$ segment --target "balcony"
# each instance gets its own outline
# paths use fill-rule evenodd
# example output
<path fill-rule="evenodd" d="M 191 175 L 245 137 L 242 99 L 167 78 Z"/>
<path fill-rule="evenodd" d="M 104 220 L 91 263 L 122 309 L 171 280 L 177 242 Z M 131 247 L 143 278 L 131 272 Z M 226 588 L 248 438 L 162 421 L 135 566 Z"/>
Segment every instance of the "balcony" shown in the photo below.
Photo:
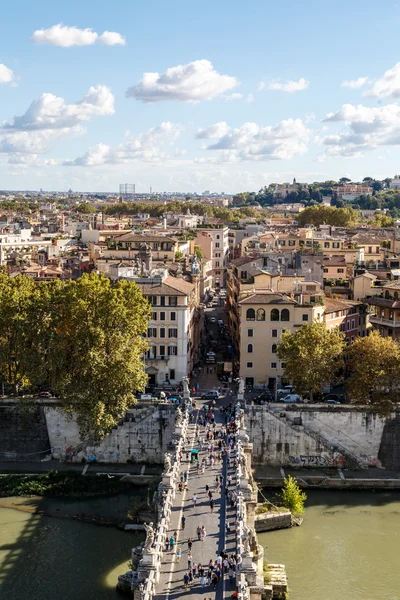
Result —
<path fill-rule="evenodd" d="M 381 325 L 394 328 L 399 328 L 400 326 L 400 320 L 387 319 L 376 315 L 370 315 L 370 323 L 376 325 Z"/>
<path fill-rule="evenodd" d="M 154 357 L 145 359 L 147 367 L 148 366 L 154 366 L 155 363 L 159 361 L 164 361 L 168 362 L 169 361 L 171 357 L 166 355 L 162 355 Z"/>

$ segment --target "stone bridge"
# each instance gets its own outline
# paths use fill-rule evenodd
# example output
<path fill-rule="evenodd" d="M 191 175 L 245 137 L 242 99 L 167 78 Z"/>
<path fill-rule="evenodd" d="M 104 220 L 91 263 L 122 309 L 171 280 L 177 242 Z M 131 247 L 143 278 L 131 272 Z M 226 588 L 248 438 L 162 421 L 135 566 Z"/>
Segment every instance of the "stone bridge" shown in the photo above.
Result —
<path fill-rule="evenodd" d="M 286 584 L 265 585 L 263 574 L 263 549 L 258 543 L 255 528 L 255 511 L 257 504 L 257 488 L 252 476 L 251 467 L 252 445 L 246 432 L 243 411 L 238 403 L 230 415 L 230 423 L 235 432 L 232 440 L 233 446 L 219 461 L 217 444 L 223 434 L 222 428 L 228 419 L 223 412 L 215 413 L 215 428 L 207 425 L 215 438 L 215 463 L 211 459 L 214 450 L 205 441 L 206 429 L 203 425 L 203 412 L 196 409 L 195 403 L 187 396 L 182 417 L 178 415 L 173 435 L 174 451 L 165 458 L 165 466 L 161 482 L 155 496 L 158 509 L 158 522 L 147 527 L 147 536 L 144 545 L 132 550 L 132 569 L 119 577 L 118 590 L 139 600 L 167 600 L 189 595 L 190 600 L 201 600 L 215 590 L 217 599 L 229 599 L 237 589 L 239 600 L 268 600 L 287 591 Z M 209 560 L 214 561 L 222 551 L 222 557 L 234 555 L 238 561 L 231 570 L 224 568 L 217 582 L 203 581 L 196 571 L 186 590 L 183 579 L 190 566 L 202 564 L 207 574 Z M 191 462 L 192 450 L 198 451 L 199 462 Z M 212 491 L 214 506 L 211 508 L 206 486 Z M 173 548 L 167 542 L 172 536 L 176 538 Z M 221 481 L 221 485 L 216 486 L 216 480 Z M 192 538 L 192 547 L 187 541 Z M 181 481 L 184 487 L 179 491 Z M 199 532 L 204 527 L 205 534 Z"/>

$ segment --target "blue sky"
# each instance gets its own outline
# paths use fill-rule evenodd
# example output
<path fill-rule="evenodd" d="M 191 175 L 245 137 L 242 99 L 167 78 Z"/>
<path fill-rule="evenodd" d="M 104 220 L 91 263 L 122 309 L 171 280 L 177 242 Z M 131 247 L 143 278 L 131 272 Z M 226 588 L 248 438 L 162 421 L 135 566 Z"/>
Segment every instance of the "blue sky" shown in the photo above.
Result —
<path fill-rule="evenodd" d="M 136 183 L 136 191 L 202 191 L 206 189 L 229 192 L 256 190 L 270 182 L 291 180 L 312 181 L 348 176 L 354 179 L 393 176 L 400 168 L 400 40 L 398 34 L 400 3 L 368 0 L 293 2 L 204 0 L 201 4 L 184 1 L 110 2 L 94 1 L 59 3 L 41 0 L 36 3 L 17 0 L 7 6 L 7 18 L 0 23 L 0 189 L 117 190 L 120 182 Z"/>

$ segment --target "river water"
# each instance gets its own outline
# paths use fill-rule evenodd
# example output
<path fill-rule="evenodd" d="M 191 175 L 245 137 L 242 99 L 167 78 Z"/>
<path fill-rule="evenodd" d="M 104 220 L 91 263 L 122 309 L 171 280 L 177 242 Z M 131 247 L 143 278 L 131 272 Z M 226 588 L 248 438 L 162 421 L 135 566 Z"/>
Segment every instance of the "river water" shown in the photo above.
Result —
<path fill-rule="evenodd" d="M 12 509 L 0 507 L 0 600 L 96 600 L 115 600 L 120 597 L 115 591 L 118 575 L 127 571 L 132 547 L 138 545 L 143 538 L 142 534 L 125 533 L 114 528 L 104 527 L 61 518 L 34 515 Z M 108 516 L 120 516 L 121 507 L 127 502 L 119 497 L 97 499 L 80 501 L 54 499 L 45 501 L 47 510 L 50 503 L 54 511 L 67 512 L 73 511 Z"/>
<path fill-rule="evenodd" d="M 400 492 L 317 491 L 309 490 L 303 526 L 291 529 L 259 534 L 259 542 L 265 547 L 265 558 L 269 563 L 286 563 L 291 600 L 400 600 Z"/>
<path fill-rule="evenodd" d="M 290 600 L 400 600 L 400 492 L 381 493 L 309 491 L 304 523 L 301 527 L 262 534 L 258 538 L 265 549 L 265 558 L 270 562 L 286 564 L 290 590 Z M 142 535 L 125 533 L 114 529 L 58 518 L 33 515 L 0 506 L 0 599 L 8 600 L 117 600 L 115 587 L 119 573 L 126 572 L 131 548 L 142 541 Z M 44 506 L 55 514 L 82 512 L 122 516 L 126 509 L 126 498 L 120 496 L 88 500 L 44 500 Z"/>

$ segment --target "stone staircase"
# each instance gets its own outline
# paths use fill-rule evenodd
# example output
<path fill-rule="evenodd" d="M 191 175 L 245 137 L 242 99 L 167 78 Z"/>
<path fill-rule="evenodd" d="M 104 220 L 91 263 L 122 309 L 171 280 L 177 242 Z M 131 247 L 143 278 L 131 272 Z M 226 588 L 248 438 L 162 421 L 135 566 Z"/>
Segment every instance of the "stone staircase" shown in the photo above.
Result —
<path fill-rule="evenodd" d="M 304 433 L 313 439 L 328 452 L 338 452 L 346 458 L 347 467 L 358 469 L 368 469 L 368 463 L 359 456 L 338 442 L 333 442 L 329 440 L 309 427 L 295 423 L 288 413 L 279 409 L 268 407 L 268 412 L 275 418 L 298 433 Z"/>

